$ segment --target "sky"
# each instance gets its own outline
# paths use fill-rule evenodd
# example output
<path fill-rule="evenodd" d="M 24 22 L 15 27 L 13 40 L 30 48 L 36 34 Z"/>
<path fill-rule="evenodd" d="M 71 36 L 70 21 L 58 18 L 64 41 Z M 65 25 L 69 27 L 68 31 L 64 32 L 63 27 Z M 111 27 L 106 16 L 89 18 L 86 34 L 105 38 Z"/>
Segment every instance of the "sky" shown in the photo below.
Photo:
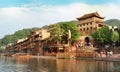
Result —
<path fill-rule="evenodd" d="M 94 12 L 98 12 L 100 15 L 101 16 L 106 18 L 103 20 L 114 19 L 119 19 L 120 21 L 120 0 L 0 0 L 0 39 L 4 37 L 6 35 L 12 34 L 17 31 L 26 28 L 41 27 L 46 25 L 53 24 L 59 22 L 67 21 L 76 20 L 76 18 L 82 16 L 82 15 Z"/>

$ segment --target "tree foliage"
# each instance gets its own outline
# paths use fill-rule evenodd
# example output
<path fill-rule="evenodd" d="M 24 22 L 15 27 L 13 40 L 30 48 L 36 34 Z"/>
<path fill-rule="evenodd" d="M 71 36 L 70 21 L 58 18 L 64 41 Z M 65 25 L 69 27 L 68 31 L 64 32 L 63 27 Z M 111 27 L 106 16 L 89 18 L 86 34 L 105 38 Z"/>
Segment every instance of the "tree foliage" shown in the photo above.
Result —
<path fill-rule="evenodd" d="M 65 38 L 68 38 L 68 30 L 72 31 L 71 32 L 71 40 L 77 40 L 78 39 L 80 35 L 78 31 L 77 24 L 76 24 L 71 21 L 69 22 L 61 22 L 59 23 L 61 27 L 64 31 L 63 35 L 64 34 L 63 36 L 65 36 Z"/>
<path fill-rule="evenodd" d="M 44 28 L 48 28 L 49 32 L 51 33 L 50 40 L 59 41 L 64 40 L 68 40 L 68 30 L 72 31 L 71 32 L 71 40 L 75 40 L 79 38 L 80 34 L 79 34 L 77 26 L 74 22 L 70 21 L 71 22 L 62 22 L 55 24 L 50 25 L 50 26 Z"/>
<path fill-rule="evenodd" d="M 111 33 L 108 27 L 106 26 L 103 27 L 99 29 L 95 32 L 91 34 L 91 35 L 97 43 L 98 43 L 102 45 L 103 45 L 110 42 L 110 35 Z"/>
<path fill-rule="evenodd" d="M 120 29 L 119 27 L 117 31 L 119 35 L 119 43 L 120 41 Z"/>
<path fill-rule="evenodd" d="M 49 26 L 48 29 L 51 35 L 50 38 L 50 40 L 59 41 L 61 41 L 62 37 L 61 37 L 63 34 L 63 28 L 62 30 L 59 24 L 53 24 Z"/>
<path fill-rule="evenodd" d="M 115 43 L 115 42 L 119 41 L 119 33 L 116 31 L 112 31 L 111 36 L 111 41 Z"/>

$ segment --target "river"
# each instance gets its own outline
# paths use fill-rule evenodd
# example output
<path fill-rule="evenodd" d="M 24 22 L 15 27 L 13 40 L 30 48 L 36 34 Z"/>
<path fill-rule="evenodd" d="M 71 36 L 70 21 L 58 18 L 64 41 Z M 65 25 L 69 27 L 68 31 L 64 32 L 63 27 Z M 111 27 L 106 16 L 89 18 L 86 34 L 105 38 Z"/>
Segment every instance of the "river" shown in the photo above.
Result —
<path fill-rule="evenodd" d="M 120 72 L 120 62 L 113 62 L 101 61 L 85 60 L 67 59 L 58 59 L 50 57 L 35 57 L 31 58 L 15 57 L 17 58 L 13 57 L 5 57 L 1 56 L 0 59 L 0 72 Z"/>

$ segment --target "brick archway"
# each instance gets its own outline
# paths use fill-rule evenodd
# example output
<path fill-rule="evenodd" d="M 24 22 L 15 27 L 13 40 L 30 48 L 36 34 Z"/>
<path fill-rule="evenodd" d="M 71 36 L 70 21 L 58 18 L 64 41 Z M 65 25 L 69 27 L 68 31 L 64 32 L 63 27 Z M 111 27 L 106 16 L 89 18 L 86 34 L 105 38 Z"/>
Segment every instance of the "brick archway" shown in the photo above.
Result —
<path fill-rule="evenodd" d="M 90 45 L 90 38 L 89 37 L 85 37 L 84 42 L 85 40 L 85 45 L 88 46 Z"/>

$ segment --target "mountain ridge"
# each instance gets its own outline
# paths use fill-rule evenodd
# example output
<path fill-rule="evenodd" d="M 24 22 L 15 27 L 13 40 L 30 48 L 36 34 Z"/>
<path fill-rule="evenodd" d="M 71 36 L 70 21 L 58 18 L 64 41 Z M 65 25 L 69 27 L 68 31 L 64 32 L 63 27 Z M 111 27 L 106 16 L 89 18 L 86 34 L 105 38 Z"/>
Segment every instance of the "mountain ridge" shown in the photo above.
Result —
<path fill-rule="evenodd" d="M 118 19 L 108 19 L 110 20 L 106 20 L 104 23 L 112 26 L 116 26 L 120 27 L 120 20 Z"/>

